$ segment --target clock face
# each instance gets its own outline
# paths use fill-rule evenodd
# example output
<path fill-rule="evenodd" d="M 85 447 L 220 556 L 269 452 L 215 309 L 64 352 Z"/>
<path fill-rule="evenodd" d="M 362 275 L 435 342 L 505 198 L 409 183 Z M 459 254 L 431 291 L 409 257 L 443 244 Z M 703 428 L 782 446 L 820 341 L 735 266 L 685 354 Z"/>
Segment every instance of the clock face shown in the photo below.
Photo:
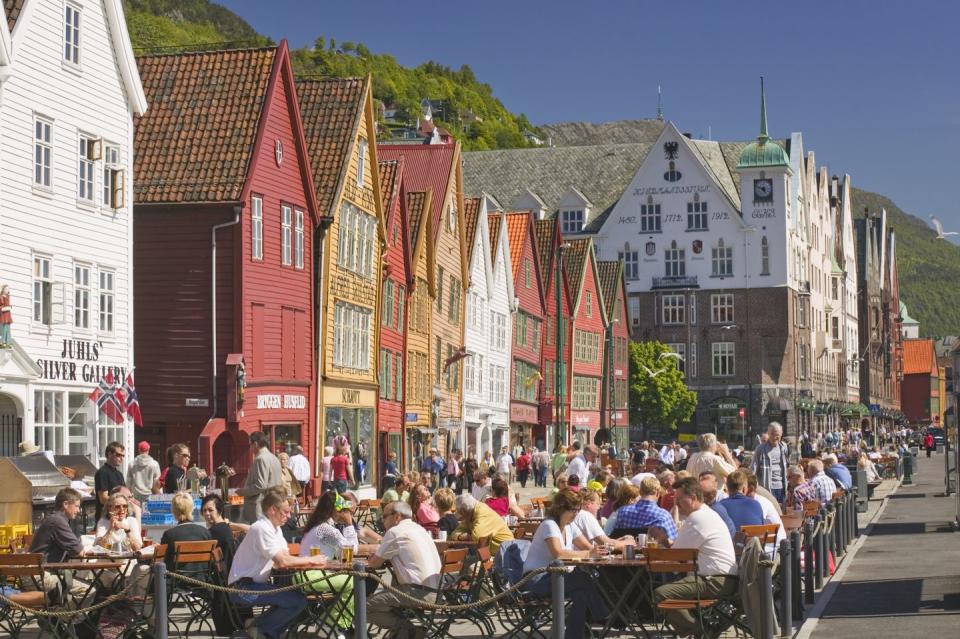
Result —
<path fill-rule="evenodd" d="M 754 181 L 754 195 L 756 200 L 772 200 L 772 179 L 758 179 Z"/>

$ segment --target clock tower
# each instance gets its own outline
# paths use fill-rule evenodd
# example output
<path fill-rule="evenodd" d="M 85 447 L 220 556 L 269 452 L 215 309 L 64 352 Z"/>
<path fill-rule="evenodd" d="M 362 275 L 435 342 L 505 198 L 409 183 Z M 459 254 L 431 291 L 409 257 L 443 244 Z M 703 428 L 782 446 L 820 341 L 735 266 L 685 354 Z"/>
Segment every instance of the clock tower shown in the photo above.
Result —
<path fill-rule="evenodd" d="M 785 222 L 789 212 L 788 206 L 790 169 L 787 153 L 780 144 L 770 139 L 768 135 L 763 79 L 761 77 L 761 112 L 760 131 L 757 141 L 746 146 L 741 153 L 737 167 L 741 177 L 741 207 L 744 223 L 750 226 L 762 227 L 787 228 Z"/>

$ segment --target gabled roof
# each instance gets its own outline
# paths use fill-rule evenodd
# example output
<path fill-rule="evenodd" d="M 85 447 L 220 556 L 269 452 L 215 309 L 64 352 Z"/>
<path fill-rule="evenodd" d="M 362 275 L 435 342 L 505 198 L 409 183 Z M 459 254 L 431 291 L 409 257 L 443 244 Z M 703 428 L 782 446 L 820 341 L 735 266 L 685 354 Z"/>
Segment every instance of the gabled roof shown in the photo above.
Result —
<path fill-rule="evenodd" d="M 3 6 L 9 31 L 12 32 L 19 16 L 22 11 L 25 0 L 3 0 Z"/>
<path fill-rule="evenodd" d="M 507 234 L 510 247 L 512 269 L 515 276 L 520 272 L 520 265 L 523 254 L 524 247 L 530 227 L 529 220 L 529 214 L 525 212 L 506 212 L 502 214 L 507 224 Z"/>
<path fill-rule="evenodd" d="M 337 78 L 318 80 L 298 80 L 296 84 L 297 92 L 313 174 L 319 209 L 322 215 L 331 216 L 336 213 L 331 209 L 336 205 L 337 197 L 349 168 L 349 158 L 364 110 L 369 78 Z"/>
<path fill-rule="evenodd" d="M 151 109 L 138 120 L 134 137 L 135 173 L 134 190 L 136 203 L 219 202 L 235 202 L 241 199 L 252 157 L 270 80 L 279 51 L 278 47 L 139 57 L 137 61 Z"/>
<path fill-rule="evenodd" d="M 410 230 L 411 240 L 411 245 L 416 245 L 420 232 L 421 225 L 425 218 L 426 212 L 426 205 L 429 200 L 427 191 L 408 191 L 406 204 Z"/>
<path fill-rule="evenodd" d="M 919 374 L 932 375 L 937 374 L 938 371 L 933 341 L 929 339 L 907 339 L 903 341 L 903 371 L 905 375 L 914 374 Z"/>
<path fill-rule="evenodd" d="M 385 212 L 392 211 L 392 204 L 399 193 L 400 180 L 398 179 L 401 173 L 402 167 L 402 161 L 398 160 L 381 160 L 378 164 L 380 178 L 381 194 Z"/>
<path fill-rule="evenodd" d="M 596 263 L 602 296 L 607 315 L 612 321 L 617 294 L 617 290 L 622 280 L 622 263 L 618 261 L 597 261 Z"/>
<path fill-rule="evenodd" d="M 454 177 L 454 163 L 460 145 L 378 145 L 379 158 L 384 159 L 404 159 L 404 182 L 407 190 L 432 191 L 431 216 L 435 233 L 439 231 L 442 210 L 451 181 Z"/>
<path fill-rule="evenodd" d="M 476 232 L 481 210 L 481 202 L 482 198 L 478 197 L 464 198 L 464 220 L 466 225 L 467 253 L 467 259 L 468 263 L 472 263 L 473 252 L 475 244 Z"/>

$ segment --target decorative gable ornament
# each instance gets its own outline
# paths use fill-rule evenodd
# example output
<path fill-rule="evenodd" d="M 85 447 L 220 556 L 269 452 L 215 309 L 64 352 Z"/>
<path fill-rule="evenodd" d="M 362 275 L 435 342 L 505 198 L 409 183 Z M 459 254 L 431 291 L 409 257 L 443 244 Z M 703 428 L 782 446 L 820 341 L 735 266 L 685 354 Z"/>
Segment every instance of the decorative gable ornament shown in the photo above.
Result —
<path fill-rule="evenodd" d="M 677 159 L 678 154 L 679 144 L 675 141 L 669 141 L 664 144 L 665 157 L 669 161 Z"/>
<path fill-rule="evenodd" d="M 692 242 L 692 249 L 695 254 L 701 254 L 703 246 L 702 241 L 698 239 Z"/>
<path fill-rule="evenodd" d="M 278 167 L 281 166 L 283 159 L 283 145 L 281 140 L 277 139 L 275 142 L 275 160 Z"/>
<path fill-rule="evenodd" d="M 656 247 L 655 242 L 650 241 L 645 244 L 645 249 L 646 255 L 650 256 L 654 256 L 656 252 Z"/>

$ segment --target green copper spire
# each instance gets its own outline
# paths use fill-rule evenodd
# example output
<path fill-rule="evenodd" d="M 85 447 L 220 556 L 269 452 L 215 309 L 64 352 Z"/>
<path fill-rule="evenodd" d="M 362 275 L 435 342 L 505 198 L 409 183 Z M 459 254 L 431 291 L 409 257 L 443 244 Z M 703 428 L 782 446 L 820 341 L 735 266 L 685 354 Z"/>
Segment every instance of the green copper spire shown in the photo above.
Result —
<path fill-rule="evenodd" d="M 764 77 L 761 78 L 760 132 L 756 141 L 746 146 L 741 153 L 737 167 L 739 169 L 789 166 L 789 159 L 784 149 L 779 143 L 770 140 L 768 132 L 765 98 Z"/>
<path fill-rule="evenodd" d="M 760 124 L 760 133 L 758 138 L 761 142 L 768 139 L 768 134 L 767 119 L 765 102 L 764 79 L 761 75 L 761 106 L 760 115 L 761 119 Z"/>

